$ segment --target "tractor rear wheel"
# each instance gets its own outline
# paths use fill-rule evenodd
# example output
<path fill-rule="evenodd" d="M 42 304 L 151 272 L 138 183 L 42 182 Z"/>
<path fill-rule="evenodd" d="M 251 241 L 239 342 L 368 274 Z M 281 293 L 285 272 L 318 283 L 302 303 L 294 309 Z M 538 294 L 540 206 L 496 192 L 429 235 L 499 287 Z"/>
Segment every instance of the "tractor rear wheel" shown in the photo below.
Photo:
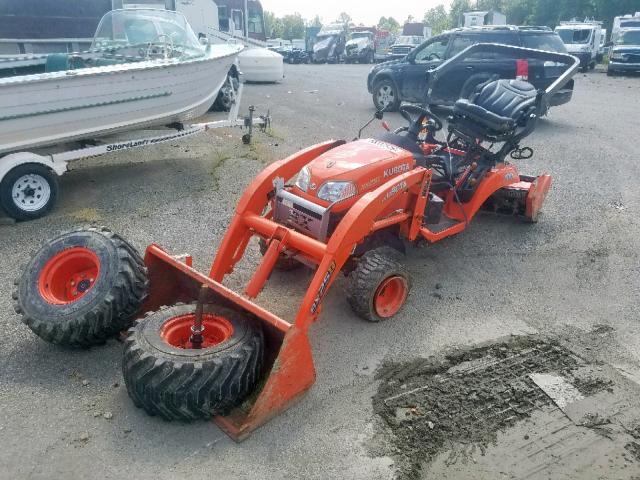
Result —
<path fill-rule="evenodd" d="M 134 317 L 147 295 L 148 285 L 147 270 L 141 257 L 133 246 L 109 230 L 92 228 L 65 233 L 46 242 L 34 255 L 15 284 L 18 288 L 13 294 L 15 312 L 22 315 L 22 320 L 33 332 L 46 341 L 61 345 L 85 347 L 103 343 L 109 338 L 130 327 Z"/>
<path fill-rule="evenodd" d="M 398 313 L 406 301 L 411 287 L 411 280 L 409 274 L 401 263 L 402 254 L 390 247 L 381 247 L 367 252 L 360 258 L 354 271 L 350 274 L 347 290 L 347 299 L 353 311 L 358 315 L 366 320 L 373 322 L 378 322 L 391 317 Z"/>
<path fill-rule="evenodd" d="M 165 419 L 186 421 L 209 418 L 214 415 L 227 413 L 255 389 L 262 369 L 264 341 L 262 329 L 249 318 L 235 311 L 214 305 L 204 305 L 202 319 L 204 328 L 202 348 L 193 350 L 190 339 L 196 304 L 166 307 L 148 316 L 129 330 L 129 335 L 125 342 L 122 370 L 127 390 L 135 405 L 151 415 L 158 415 Z"/>

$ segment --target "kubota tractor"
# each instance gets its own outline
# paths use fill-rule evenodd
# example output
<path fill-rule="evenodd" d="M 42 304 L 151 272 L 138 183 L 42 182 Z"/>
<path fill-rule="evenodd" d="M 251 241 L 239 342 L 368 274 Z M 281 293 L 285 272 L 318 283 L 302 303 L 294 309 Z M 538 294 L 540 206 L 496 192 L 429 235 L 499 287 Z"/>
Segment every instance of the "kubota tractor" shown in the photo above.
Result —
<path fill-rule="evenodd" d="M 34 256 L 17 284 L 16 310 L 37 335 L 54 343 L 85 346 L 99 343 L 132 324 L 126 337 L 122 369 L 127 389 L 135 404 L 153 415 L 182 420 L 211 417 L 234 438 L 240 439 L 288 406 L 316 381 L 308 334 L 309 325 L 318 318 L 325 295 L 341 271 L 349 276 L 346 295 L 355 313 L 373 323 L 394 316 L 407 300 L 412 282 L 402 262 L 404 249 L 414 242 L 433 243 L 463 231 L 480 209 L 512 214 L 534 223 L 551 184 L 551 176 L 524 177 L 508 159 L 530 158 L 532 150 L 519 144 L 534 129 L 547 97 L 569 80 L 580 64 L 573 56 L 501 45 L 481 44 L 469 47 L 430 73 L 430 91 L 440 75 L 473 54 L 513 56 L 513 79 L 492 79 L 478 86 L 470 98 L 458 100 L 448 121 L 446 140 L 435 139 L 445 123 L 426 107 L 404 106 L 400 109 L 409 126 L 371 138 L 320 143 L 270 165 L 249 184 L 207 275 L 194 269 L 190 257 L 174 257 L 155 244 L 147 248 L 144 261 L 126 241 L 106 230 L 78 230 L 52 239 Z M 303 265 L 316 270 L 294 320 L 284 320 L 254 302 L 274 268 L 295 268 Z M 537 91 L 525 81 L 515 79 L 516 67 L 532 57 L 567 69 L 546 91 Z M 222 284 L 255 236 L 260 244 L 262 259 L 242 294 Z"/>

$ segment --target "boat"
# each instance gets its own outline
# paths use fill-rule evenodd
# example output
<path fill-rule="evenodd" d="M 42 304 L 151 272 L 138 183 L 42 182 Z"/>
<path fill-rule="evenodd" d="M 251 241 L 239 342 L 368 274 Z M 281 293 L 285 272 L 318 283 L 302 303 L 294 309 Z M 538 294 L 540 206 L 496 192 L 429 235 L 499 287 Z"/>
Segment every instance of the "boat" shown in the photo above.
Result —
<path fill-rule="evenodd" d="M 0 154 L 109 135 L 118 132 L 186 122 L 201 116 L 210 108 L 243 46 L 238 44 L 202 44 L 182 14 L 162 9 L 129 8 L 107 12 L 99 23 L 90 50 L 71 54 L 61 53 L 0 59 Z"/>

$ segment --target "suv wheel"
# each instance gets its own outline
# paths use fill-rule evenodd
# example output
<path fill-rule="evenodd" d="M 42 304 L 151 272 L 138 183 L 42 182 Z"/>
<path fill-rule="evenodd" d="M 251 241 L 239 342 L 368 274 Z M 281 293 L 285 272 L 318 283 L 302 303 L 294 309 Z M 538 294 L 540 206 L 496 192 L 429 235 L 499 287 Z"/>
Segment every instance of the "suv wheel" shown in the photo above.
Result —
<path fill-rule="evenodd" d="M 390 111 L 394 111 L 398 109 L 400 102 L 399 94 L 395 85 L 390 79 L 383 79 L 375 84 L 373 91 L 373 102 L 377 110 Z"/>

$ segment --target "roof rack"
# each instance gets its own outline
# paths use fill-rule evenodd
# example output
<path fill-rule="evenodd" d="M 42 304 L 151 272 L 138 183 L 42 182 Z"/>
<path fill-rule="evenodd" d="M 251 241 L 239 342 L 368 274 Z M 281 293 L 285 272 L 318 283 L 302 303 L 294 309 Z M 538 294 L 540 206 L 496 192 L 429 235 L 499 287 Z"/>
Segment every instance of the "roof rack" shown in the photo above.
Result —
<path fill-rule="evenodd" d="M 527 25 L 523 26 L 518 26 L 518 29 L 524 31 L 534 30 L 539 31 L 552 31 L 551 27 L 545 26 L 534 26 Z"/>

